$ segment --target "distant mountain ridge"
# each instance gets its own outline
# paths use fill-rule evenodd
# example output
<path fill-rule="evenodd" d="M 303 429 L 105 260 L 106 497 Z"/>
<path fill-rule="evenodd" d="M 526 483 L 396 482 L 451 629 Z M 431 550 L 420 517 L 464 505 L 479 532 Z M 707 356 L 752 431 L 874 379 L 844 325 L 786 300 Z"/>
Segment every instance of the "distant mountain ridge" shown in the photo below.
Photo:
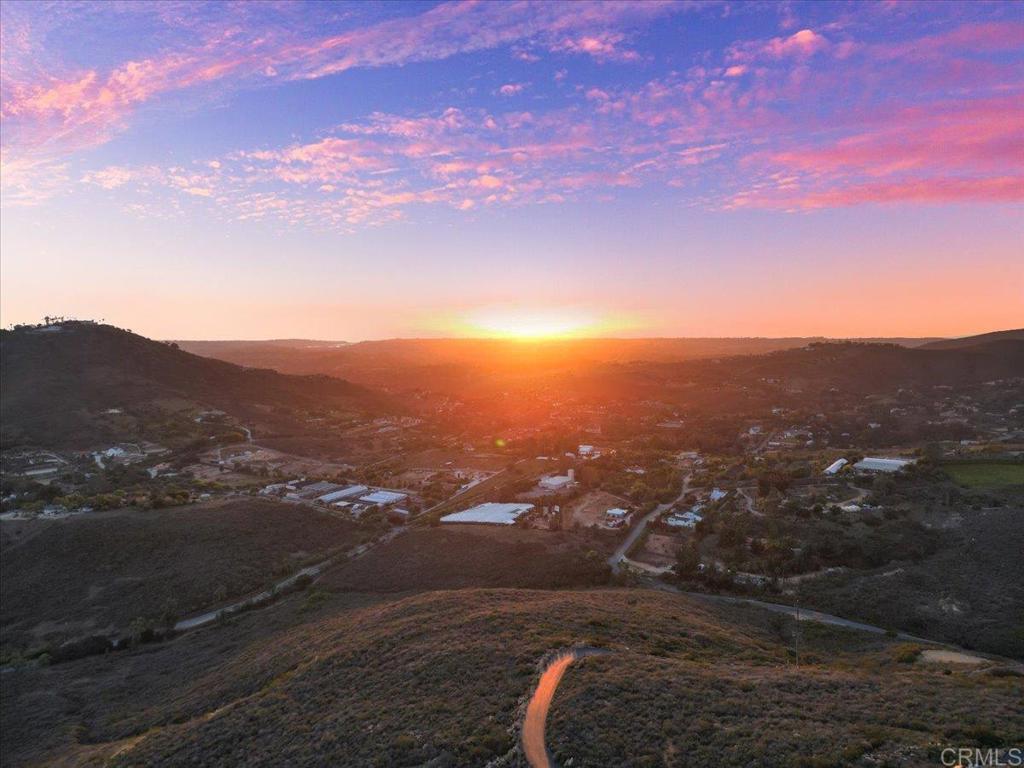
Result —
<path fill-rule="evenodd" d="M 609 363 L 673 363 L 711 358 L 761 354 L 804 347 L 810 344 L 830 341 L 823 337 L 749 338 L 698 338 L 556 339 L 537 343 L 489 338 L 396 339 L 358 342 L 330 348 L 327 342 L 301 341 L 291 344 L 276 342 L 182 341 L 178 344 L 188 351 L 241 365 L 269 368 L 285 373 L 302 374 L 317 373 L 340 377 L 373 387 L 404 388 L 413 380 L 424 388 L 444 389 L 482 383 L 496 374 L 513 378 L 525 372 L 552 372 L 578 370 Z M 902 338 L 861 340 L 867 343 L 881 342 L 913 347 L 933 340 Z"/>
<path fill-rule="evenodd" d="M 276 409 L 331 407 L 363 411 L 382 411 L 387 399 L 351 382 L 322 375 L 292 376 L 265 369 L 248 369 L 230 363 L 197 356 L 168 343 L 158 342 L 109 325 L 72 321 L 39 328 L 24 328 L 0 332 L 0 365 L 2 369 L 2 410 L 4 446 L 20 440 L 39 441 L 53 440 L 79 442 L 86 439 L 99 411 L 133 406 L 166 407 L 168 403 L 188 404 L 222 410 L 240 417 L 265 417 Z"/>
<path fill-rule="evenodd" d="M 990 344 L 1010 341 L 1017 342 L 1024 342 L 1024 328 L 991 332 L 967 337 L 935 340 L 922 345 L 921 349 L 935 350 L 952 349 L 967 349 Z"/>

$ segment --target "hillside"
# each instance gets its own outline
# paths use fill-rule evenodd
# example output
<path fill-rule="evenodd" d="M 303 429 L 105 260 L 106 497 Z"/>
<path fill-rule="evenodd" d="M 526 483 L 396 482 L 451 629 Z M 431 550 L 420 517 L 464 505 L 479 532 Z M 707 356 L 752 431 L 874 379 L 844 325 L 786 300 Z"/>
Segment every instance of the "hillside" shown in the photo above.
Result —
<path fill-rule="evenodd" d="M 844 569 L 804 583 L 801 598 L 808 606 L 877 624 L 1015 658 L 1024 659 L 1024 625 L 1010 617 L 1024 615 L 1024 565 L 1019 556 L 1024 540 L 1021 524 L 1022 509 L 1018 506 L 975 511 L 965 516 L 958 530 L 941 530 L 941 546 L 927 556 L 916 561 L 899 561 L 869 570 Z"/>
<path fill-rule="evenodd" d="M 178 618 L 256 590 L 331 552 L 359 544 L 361 532 L 357 524 L 303 507 L 258 498 L 157 510 L 121 510 L 57 520 L 17 520 L 0 522 L 2 561 L 0 565 L 0 644 L 4 656 L 60 645 L 63 641 L 99 634 L 116 637 L 125 634 L 132 620 L 142 618 L 156 623 L 167 610 Z"/>
<path fill-rule="evenodd" d="M 680 363 L 641 363 L 602 366 L 579 376 L 573 384 L 600 394 L 614 393 L 619 396 L 666 396 L 674 383 L 698 384 L 691 396 L 716 396 L 716 387 L 752 389 L 776 382 L 792 391 L 818 393 L 833 389 L 846 394 L 855 393 L 874 394 L 894 391 L 901 387 L 945 385 L 956 386 L 1024 376 L 1024 341 L 1007 341 L 965 349 L 933 350 L 905 348 L 895 345 L 848 343 L 827 343 L 757 355 L 737 356 L 713 360 L 697 360 Z"/>
<path fill-rule="evenodd" d="M 936 340 L 925 343 L 920 348 L 929 350 L 964 349 L 979 348 L 992 343 L 998 343 L 1010 341 L 1019 342 L 1024 342 L 1024 328 L 993 332 L 961 338 Z"/>
<path fill-rule="evenodd" d="M 429 593 L 385 602 L 331 595 L 315 609 L 296 595 L 270 611 L 253 613 L 161 645 L 42 668 L 19 668 L 6 672 L 2 716 L 3 762 L 9 766 L 102 763 L 117 766 L 235 765 L 480 766 L 500 757 L 504 766 L 524 765 L 516 746 L 524 703 L 538 678 L 541 662 L 559 648 L 586 645 L 608 649 L 611 654 L 581 662 L 568 671 L 549 718 L 548 741 L 562 764 L 581 766 L 688 764 L 846 765 L 862 755 L 868 764 L 933 765 L 935 744 L 1012 744 L 1024 737 L 1020 679 L 900 660 L 915 657 L 883 637 L 805 625 L 801 668 L 794 668 L 788 654 L 791 626 L 755 609 L 723 608 L 667 593 L 618 590 L 575 591 L 467 590 Z"/>
<path fill-rule="evenodd" d="M 603 537 L 596 531 L 572 534 L 498 526 L 447 525 L 439 527 L 414 528 L 361 558 L 341 565 L 325 575 L 323 584 L 342 591 L 383 592 L 419 591 L 476 587 L 560 588 L 606 584 L 610 575 L 605 560 L 614 548 L 615 538 Z"/>
<path fill-rule="evenodd" d="M 2 364 L 2 399 L 3 443 L 5 447 L 31 441 L 52 447 L 59 444 L 90 445 L 103 438 L 96 416 L 107 409 L 149 408 L 165 413 L 192 408 L 211 408 L 225 411 L 237 417 L 271 419 L 278 412 L 297 408 L 327 407 L 376 412 L 386 407 L 386 400 L 355 384 L 326 376 L 287 376 L 270 370 L 250 369 L 184 352 L 172 345 L 154 341 L 111 326 L 79 322 L 68 322 L 43 328 L 25 328 L 0 332 L 0 360 Z M 126 439 L 122 433 L 112 439 Z"/>

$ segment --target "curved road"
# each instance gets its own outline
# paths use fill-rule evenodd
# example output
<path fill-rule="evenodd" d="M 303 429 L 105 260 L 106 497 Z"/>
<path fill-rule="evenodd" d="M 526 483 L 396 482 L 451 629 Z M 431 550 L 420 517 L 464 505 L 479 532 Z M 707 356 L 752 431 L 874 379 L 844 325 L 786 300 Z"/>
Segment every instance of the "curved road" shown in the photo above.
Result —
<path fill-rule="evenodd" d="M 610 652 L 603 649 L 590 648 L 572 650 L 559 655 L 546 667 L 529 701 L 523 727 L 521 741 L 527 761 L 532 768 L 553 768 L 553 763 L 545 743 L 545 723 L 553 696 L 567 667 L 574 661 L 585 656 Z"/>
<path fill-rule="evenodd" d="M 709 602 L 728 604 L 746 604 L 791 617 L 800 621 L 808 621 L 876 634 L 887 634 L 890 630 L 881 627 L 843 618 L 835 615 L 787 604 L 767 602 L 747 597 L 679 590 L 674 586 L 658 580 L 648 581 L 648 587 L 660 591 L 666 591 Z M 958 647 L 943 641 L 925 638 L 897 631 L 895 636 L 900 639 L 949 647 Z"/>
<path fill-rule="evenodd" d="M 679 495 L 671 501 L 658 506 L 639 521 L 633 528 L 622 543 L 608 559 L 608 563 L 614 573 L 618 573 L 620 565 L 630 548 L 642 533 L 648 523 L 658 517 L 684 498 L 689 491 L 690 474 L 684 477 L 681 491 Z"/>

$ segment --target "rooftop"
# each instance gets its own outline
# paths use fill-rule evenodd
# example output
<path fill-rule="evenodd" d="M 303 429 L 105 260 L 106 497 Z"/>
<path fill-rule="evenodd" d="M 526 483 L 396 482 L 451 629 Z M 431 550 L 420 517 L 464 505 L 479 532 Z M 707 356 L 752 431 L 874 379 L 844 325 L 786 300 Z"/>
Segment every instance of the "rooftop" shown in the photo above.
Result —
<path fill-rule="evenodd" d="M 892 458 L 866 457 L 854 465 L 855 469 L 863 471 L 897 472 L 913 462 L 913 460 Z"/>
<path fill-rule="evenodd" d="M 369 488 L 364 485 L 353 485 L 342 489 L 336 490 L 319 497 L 318 500 L 325 503 L 331 503 L 336 501 L 365 493 Z"/>
<path fill-rule="evenodd" d="M 384 505 L 396 503 L 407 498 L 408 494 L 390 491 L 379 490 L 361 497 L 360 500 L 367 503 Z"/>
<path fill-rule="evenodd" d="M 519 516 L 533 508 L 533 504 L 523 503 L 507 503 L 487 502 L 463 511 L 450 514 L 441 518 L 441 523 L 477 523 L 507 525 L 513 525 Z"/>

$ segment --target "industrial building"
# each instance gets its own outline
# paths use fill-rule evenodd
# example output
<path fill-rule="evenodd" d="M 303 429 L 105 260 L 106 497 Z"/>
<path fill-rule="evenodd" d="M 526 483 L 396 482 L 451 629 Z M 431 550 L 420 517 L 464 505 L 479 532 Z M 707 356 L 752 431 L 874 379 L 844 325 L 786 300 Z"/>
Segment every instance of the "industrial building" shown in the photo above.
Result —
<path fill-rule="evenodd" d="M 391 505 L 402 501 L 408 497 L 408 494 L 384 490 L 379 490 L 364 496 L 360 497 L 360 501 L 369 504 L 384 506 Z"/>
<path fill-rule="evenodd" d="M 507 503 L 487 502 L 463 511 L 450 514 L 441 518 L 440 523 L 465 523 L 511 525 L 515 523 L 519 516 L 533 509 L 533 505 L 526 503 Z"/>
<path fill-rule="evenodd" d="M 353 485 L 342 489 L 333 491 L 319 497 L 318 501 L 329 504 L 342 500 L 361 495 L 367 492 L 368 487 L 364 485 Z"/>
<path fill-rule="evenodd" d="M 854 465 L 854 469 L 861 472 L 873 472 L 894 473 L 903 469 L 914 462 L 908 459 L 883 458 L 877 457 L 866 457 Z"/>
<path fill-rule="evenodd" d="M 849 462 L 844 458 L 839 458 L 827 467 L 822 473 L 826 475 L 835 475 Z"/>
<path fill-rule="evenodd" d="M 567 475 L 559 475 L 544 477 L 539 482 L 539 487 L 545 490 L 552 491 L 563 490 L 575 482 L 575 474 L 573 469 L 569 469 Z"/>

